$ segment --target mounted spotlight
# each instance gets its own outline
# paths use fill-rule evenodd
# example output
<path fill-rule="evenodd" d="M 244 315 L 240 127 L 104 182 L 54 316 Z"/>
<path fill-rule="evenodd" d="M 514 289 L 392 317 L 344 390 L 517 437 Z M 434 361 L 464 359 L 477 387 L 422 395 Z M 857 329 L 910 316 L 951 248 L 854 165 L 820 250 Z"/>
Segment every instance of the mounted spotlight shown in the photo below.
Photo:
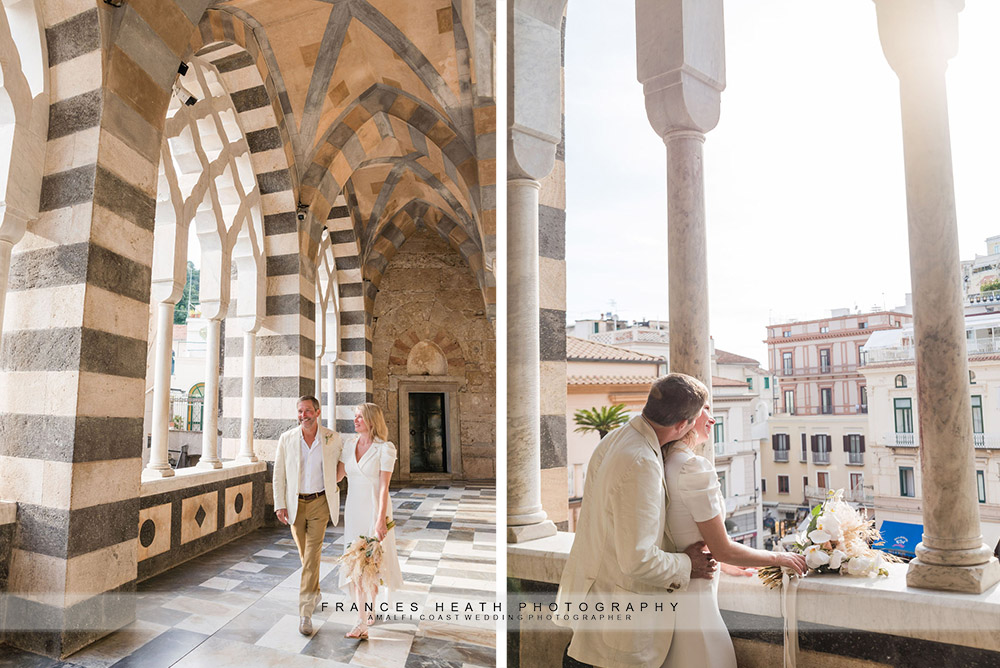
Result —
<path fill-rule="evenodd" d="M 107 4 L 116 8 L 121 8 L 124 4 L 125 0 L 104 0 L 105 4 Z"/>
<path fill-rule="evenodd" d="M 309 210 L 309 206 L 300 202 L 297 206 L 297 219 L 300 221 L 304 221 Z"/>
<path fill-rule="evenodd" d="M 173 85 L 173 95 L 187 106 L 192 106 L 198 102 L 198 99 L 178 82 Z"/>
<path fill-rule="evenodd" d="M 189 70 L 189 66 L 184 62 L 182 61 L 179 66 L 178 69 L 178 73 L 182 76 L 186 75 Z"/>

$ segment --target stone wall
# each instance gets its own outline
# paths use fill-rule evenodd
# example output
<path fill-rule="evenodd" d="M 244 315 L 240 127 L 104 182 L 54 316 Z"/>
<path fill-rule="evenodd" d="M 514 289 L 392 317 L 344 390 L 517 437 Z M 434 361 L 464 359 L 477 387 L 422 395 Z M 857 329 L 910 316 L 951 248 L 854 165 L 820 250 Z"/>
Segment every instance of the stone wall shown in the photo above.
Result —
<path fill-rule="evenodd" d="M 373 351 L 374 399 L 385 411 L 391 441 L 400 444 L 409 443 L 399 435 L 399 399 L 392 380 L 410 377 L 407 367 L 407 355 L 421 340 L 433 343 L 447 358 L 447 378 L 457 378 L 460 387 L 457 394 L 460 414 L 460 443 L 462 463 L 462 478 L 470 480 L 495 479 L 495 386 L 495 329 L 486 316 L 483 297 L 473 274 L 460 255 L 435 233 L 421 226 L 399 249 L 387 265 L 374 306 Z"/>

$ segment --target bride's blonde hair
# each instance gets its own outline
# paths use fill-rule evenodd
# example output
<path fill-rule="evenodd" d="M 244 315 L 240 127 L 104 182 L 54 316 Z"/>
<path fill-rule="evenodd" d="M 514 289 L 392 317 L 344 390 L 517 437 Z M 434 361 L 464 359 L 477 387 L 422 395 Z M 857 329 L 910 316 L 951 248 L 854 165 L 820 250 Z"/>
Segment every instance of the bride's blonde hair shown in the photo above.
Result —
<path fill-rule="evenodd" d="M 388 430 L 382 409 L 376 403 L 361 403 L 357 409 L 375 440 L 386 441 L 388 436 Z"/>
<path fill-rule="evenodd" d="M 667 444 L 667 453 L 671 452 L 676 446 L 687 446 L 697 455 L 702 455 L 707 445 L 711 439 L 707 438 L 699 444 L 698 439 L 699 436 L 693 424 L 692 428 L 683 436 L 679 439 L 672 441 Z"/>

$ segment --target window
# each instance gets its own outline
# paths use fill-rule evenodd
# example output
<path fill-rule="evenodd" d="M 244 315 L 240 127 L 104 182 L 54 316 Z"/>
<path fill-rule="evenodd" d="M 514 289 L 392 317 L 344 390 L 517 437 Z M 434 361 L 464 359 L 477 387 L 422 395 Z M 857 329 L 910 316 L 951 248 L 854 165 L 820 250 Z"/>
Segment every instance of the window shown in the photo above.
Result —
<path fill-rule="evenodd" d="M 766 479 L 762 477 L 761 482 L 761 491 L 762 493 L 766 493 Z"/>
<path fill-rule="evenodd" d="M 817 472 L 817 486 L 823 489 L 829 489 L 829 472 Z"/>
<path fill-rule="evenodd" d="M 792 352 L 782 352 L 782 369 L 784 375 L 791 375 L 793 372 L 793 365 Z"/>
<path fill-rule="evenodd" d="M 864 349 L 864 344 L 858 346 L 858 365 L 862 365 L 866 364 L 866 353 Z"/>
<path fill-rule="evenodd" d="M 975 373 L 971 370 L 969 372 L 969 376 L 970 384 L 976 384 L 976 377 Z"/>
<path fill-rule="evenodd" d="M 790 448 L 790 440 L 788 434 L 781 433 L 772 435 L 772 446 L 774 453 L 774 462 L 787 462 Z"/>
<path fill-rule="evenodd" d="M 912 408 L 912 400 L 909 398 L 898 398 L 894 400 L 895 424 L 895 430 L 897 434 L 913 434 Z"/>
<path fill-rule="evenodd" d="M 907 380 L 905 375 L 901 374 L 895 376 L 895 388 L 907 388 Z"/>
<path fill-rule="evenodd" d="M 828 325 L 824 325 L 820 327 L 820 333 L 828 333 L 829 331 L 829 327 Z"/>
<path fill-rule="evenodd" d="M 809 486 L 809 480 L 808 476 L 803 476 L 802 479 L 803 495 L 805 495 L 806 491 Z"/>
<path fill-rule="evenodd" d="M 715 418 L 714 431 L 714 443 L 719 444 L 725 442 L 724 425 L 724 418 L 720 416 Z"/>
<path fill-rule="evenodd" d="M 786 338 L 791 336 L 791 334 L 790 330 L 784 330 L 782 334 L 783 337 L 787 337 Z"/>
<path fill-rule="evenodd" d="M 862 465 L 864 462 L 864 454 L 865 449 L 864 440 L 864 436 L 860 434 L 849 434 L 844 436 L 844 450 L 847 455 L 847 463 L 851 465 Z"/>
<path fill-rule="evenodd" d="M 794 390 L 786 390 L 784 393 L 784 397 L 785 409 L 786 413 L 793 415 L 795 414 L 795 394 Z"/>
<path fill-rule="evenodd" d="M 593 325 L 593 333 L 599 333 L 599 323 L 595 322 Z"/>
<path fill-rule="evenodd" d="M 190 431 L 202 431 L 203 427 L 204 393 L 205 383 L 198 383 L 190 389 L 188 396 L 187 419 L 187 429 Z"/>
<path fill-rule="evenodd" d="M 912 467 L 899 467 L 900 492 L 900 496 L 905 497 L 915 497 L 914 471 Z"/>
<path fill-rule="evenodd" d="M 764 380 L 764 389 L 769 389 L 770 384 L 769 381 L 769 377 L 767 377 L 765 376 L 763 380 Z"/>
<path fill-rule="evenodd" d="M 832 388 L 820 388 L 821 408 L 821 413 L 825 415 L 833 414 L 832 395 Z"/>
<path fill-rule="evenodd" d="M 981 470 L 976 470 L 977 483 L 978 499 L 979 503 L 986 503 L 986 495 L 985 472 Z"/>
<path fill-rule="evenodd" d="M 861 320 L 858 324 L 858 329 L 867 329 L 868 325 L 867 326 L 867 322 Z"/>
<path fill-rule="evenodd" d="M 863 413 L 867 413 L 868 401 L 868 395 L 866 386 L 861 385 L 859 389 L 861 412 Z"/>
<path fill-rule="evenodd" d="M 801 433 L 801 447 L 800 462 L 807 462 L 807 437 L 805 433 Z"/>
<path fill-rule="evenodd" d="M 830 460 L 831 440 L 829 434 L 817 434 L 812 436 L 813 464 L 828 464 Z"/>
<path fill-rule="evenodd" d="M 830 371 L 830 349 L 820 349 L 819 353 L 820 357 L 820 373 L 826 373 Z"/>
<path fill-rule="evenodd" d="M 753 389 L 753 378 L 751 377 L 747 377 L 746 380 L 748 387 L 748 389 L 752 391 Z"/>
<path fill-rule="evenodd" d="M 779 494 L 789 494 L 789 477 L 784 475 L 778 475 L 778 490 Z"/>
<path fill-rule="evenodd" d="M 850 473 L 850 488 L 852 491 L 861 492 L 863 489 L 863 473 Z"/>
<path fill-rule="evenodd" d="M 979 395 L 973 395 L 971 398 L 973 425 L 973 430 L 974 434 L 983 434 L 984 432 L 983 414 L 982 397 Z"/>
<path fill-rule="evenodd" d="M 720 486 L 720 491 L 724 499 L 727 495 L 726 472 L 718 472 L 718 478 Z"/>

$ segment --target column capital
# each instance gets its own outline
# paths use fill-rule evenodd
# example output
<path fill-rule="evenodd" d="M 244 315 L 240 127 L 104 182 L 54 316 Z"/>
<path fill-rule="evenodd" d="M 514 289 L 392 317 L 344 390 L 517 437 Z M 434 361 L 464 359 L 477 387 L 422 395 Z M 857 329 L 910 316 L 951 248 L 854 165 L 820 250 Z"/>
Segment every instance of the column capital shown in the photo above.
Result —
<path fill-rule="evenodd" d="M 884 54 L 889 64 L 900 79 L 912 76 L 923 76 L 928 70 L 943 69 L 947 68 L 947 61 L 956 55 L 958 48 L 958 13 L 964 9 L 965 0 L 874 0 L 880 40 Z"/>
<path fill-rule="evenodd" d="M 0 241 L 5 241 L 13 245 L 20 241 L 26 230 L 27 223 L 34 217 L 13 207 L 9 205 L 0 207 Z"/>
<path fill-rule="evenodd" d="M 509 25 L 508 100 L 508 177 L 539 180 L 545 177 L 554 167 L 556 147 L 561 138 L 562 111 L 561 96 L 562 18 L 567 0 L 513 0 L 509 6 Z"/>
<path fill-rule="evenodd" d="M 696 2 L 681 0 L 636 0 L 637 78 L 643 86 L 648 119 L 655 132 L 664 139 L 671 132 L 686 130 L 706 133 L 716 126 L 720 117 L 721 93 L 725 88 L 725 63 L 723 9 L 722 0 L 700 0 Z"/>

